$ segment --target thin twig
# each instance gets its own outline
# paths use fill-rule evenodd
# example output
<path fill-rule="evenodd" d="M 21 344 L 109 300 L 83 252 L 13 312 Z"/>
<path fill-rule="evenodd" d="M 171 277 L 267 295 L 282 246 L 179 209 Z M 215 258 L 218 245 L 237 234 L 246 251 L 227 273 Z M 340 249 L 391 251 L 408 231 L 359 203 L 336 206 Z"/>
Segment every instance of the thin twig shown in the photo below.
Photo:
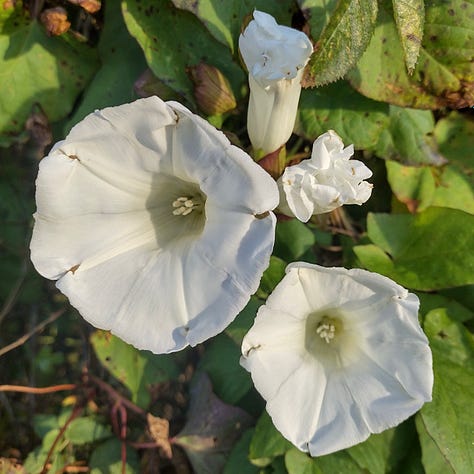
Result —
<path fill-rule="evenodd" d="M 47 325 L 53 322 L 61 316 L 66 310 L 63 308 L 51 314 L 47 319 L 43 321 L 35 327 L 30 331 L 12 343 L 0 349 L 0 357 L 14 349 L 22 345 L 30 338 L 35 334 L 39 332 L 44 329 Z"/>
<path fill-rule="evenodd" d="M 48 387 L 35 387 L 12 385 L 0 385 L 0 392 L 8 392 L 6 391 L 27 393 L 40 395 L 66 390 L 73 390 L 77 388 L 77 384 L 62 384 Z"/>
<path fill-rule="evenodd" d="M 5 302 L 0 311 L 0 325 L 3 320 L 11 310 L 15 303 L 26 276 L 28 267 L 28 261 L 26 257 L 21 266 L 20 273 L 9 294 Z"/>
<path fill-rule="evenodd" d="M 46 474 L 48 471 L 48 464 L 51 458 L 55 448 L 57 444 L 66 430 L 70 423 L 82 413 L 84 409 L 82 406 L 76 406 L 60 430 L 47 454 L 47 456 L 42 469 L 41 474 Z"/>
<path fill-rule="evenodd" d="M 108 393 L 114 401 L 118 402 L 124 405 L 131 410 L 143 417 L 147 417 L 145 411 L 126 398 L 120 394 L 108 384 L 97 377 L 93 376 L 94 375 L 87 374 L 87 378 L 89 379 L 100 388 Z"/>

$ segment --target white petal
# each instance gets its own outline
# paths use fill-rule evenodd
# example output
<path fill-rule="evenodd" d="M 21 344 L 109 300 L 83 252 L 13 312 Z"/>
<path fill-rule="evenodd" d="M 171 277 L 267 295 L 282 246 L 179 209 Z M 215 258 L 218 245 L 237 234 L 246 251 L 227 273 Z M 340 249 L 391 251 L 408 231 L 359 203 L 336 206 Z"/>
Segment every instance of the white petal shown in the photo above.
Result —
<path fill-rule="evenodd" d="M 33 262 L 39 271 L 49 278 L 58 279 L 57 286 L 88 321 L 101 328 L 108 329 L 139 348 L 161 353 L 178 350 L 189 344 L 197 344 L 223 330 L 241 310 L 258 286 L 262 273 L 268 265 L 274 238 L 275 217 L 270 212 L 278 203 L 278 189 L 273 179 L 246 154 L 231 145 L 224 135 L 177 103 L 166 104 L 154 97 L 92 114 L 74 128 L 66 139 L 55 146 L 49 156 L 42 160 L 37 181 L 37 213 L 31 246 Z M 174 213 L 184 201 L 192 203 L 185 213 Z"/>
<path fill-rule="evenodd" d="M 365 440 L 372 433 L 377 433 L 400 423 L 418 410 L 425 402 L 430 400 L 433 380 L 431 354 L 426 336 L 422 332 L 417 319 L 418 298 L 386 277 L 362 270 L 348 270 L 341 268 L 327 268 L 299 262 L 287 266 L 287 274 L 258 312 L 254 325 L 244 338 L 242 346 L 242 365 L 250 371 L 256 387 L 267 402 L 267 409 L 277 429 L 296 446 L 314 456 L 324 455 L 353 445 Z M 333 326 L 330 338 L 320 330 Z"/>

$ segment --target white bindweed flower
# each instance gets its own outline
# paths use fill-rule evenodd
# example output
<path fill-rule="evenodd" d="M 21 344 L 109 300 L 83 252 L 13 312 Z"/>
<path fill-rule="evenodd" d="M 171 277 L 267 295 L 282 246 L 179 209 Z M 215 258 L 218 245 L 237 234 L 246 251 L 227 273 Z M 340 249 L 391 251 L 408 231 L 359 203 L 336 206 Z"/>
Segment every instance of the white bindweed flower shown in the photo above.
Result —
<path fill-rule="evenodd" d="M 250 372 L 255 386 L 267 403 L 266 408 L 278 430 L 298 448 L 315 456 L 324 455 L 362 442 L 372 433 L 378 433 L 400 423 L 418 410 L 427 401 L 431 400 L 433 378 L 431 353 L 427 339 L 420 327 L 417 316 L 419 305 L 418 298 L 391 280 L 378 274 L 358 269 L 329 268 L 298 262 L 288 266 L 287 274 L 259 310 L 253 326 L 243 340 L 241 364 Z"/>
<path fill-rule="evenodd" d="M 37 182 L 35 223 L 31 245 L 31 259 L 42 276 L 57 280 L 57 286 L 88 321 L 99 328 L 107 329 L 138 348 L 160 353 L 180 350 L 189 344 L 195 345 L 222 331 L 240 311 L 257 288 L 273 247 L 275 218 L 271 211 L 278 202 L 278 190 L 272 178 L 245 153 L 231 144 L 223 134 L 176 102 L 165 103 L 155 96 L 132 103 L 95 112 L 74 127 L 65 140 L 56 144 L 48 156 L 41 161 Z"/>
<path fill-rule="evenodd" d="M 344 144 L 336 132 L 331 130 L 317 138 L 313 144 L 312 155 L 310 159 L 303 160 L 299 164 L 287 167 L 278 181 L 280 193 L 280 200 L 279 211 L 290 216 L 294 216 L 303 222 L 307 222 L 312 215 L 326 213 L 346 204 L 362 204 L 368 200 L 371 194 L 373 185 L 363 180 L 372 177 L 372 171 L 361 161 L 350 159 L 354 152 L 353 145 L 344 148 Z"/>
<path fill-rule="evenodd" d="M 249 72 L 250 100 L 249 104 L 247 129 L 254 150 L 262 150 L 266 154 L 273 152 L 286 143 L 293 131 L 301 89 L 301 81 L 304 67 L 313 51 L 312 43 L 305 34 L 297 30 L 277 24 L 275 20 L 271 15 L 255 10 L 253 18 L 239 38 L 239 47 L 242 57 Z"/>

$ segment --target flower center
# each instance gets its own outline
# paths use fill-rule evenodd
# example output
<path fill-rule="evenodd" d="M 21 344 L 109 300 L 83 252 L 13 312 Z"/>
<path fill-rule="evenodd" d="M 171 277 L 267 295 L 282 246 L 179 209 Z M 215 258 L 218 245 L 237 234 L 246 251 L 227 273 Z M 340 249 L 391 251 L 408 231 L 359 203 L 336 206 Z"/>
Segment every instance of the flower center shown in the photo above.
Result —
<path fill-rule="evenodd" d="M 172 208 L 174 208 L 172 212 L 176 216 L 186 216 L 195 210 L 199 210 L 203 207 L 202 199 L 198 196 L 191 197 L 185 196 L 180 196 L 176 200 L 172 202 Z"/>
<path fill-rule="evenodd" d="M 321 312 L 316 312 L 311 314 L 307 317 L 305 331 L 305 347 L 308 352 L 318 359 L 333 358 L 339 351 L 345 340 L 345 335 L 342 318 L 339 313 L 332 309 Z"/>
<path fill-rule="evenodd" d="M 325 316 L 318 324 L 316 330 L 316 332 L 322 340 L 323 338 L 328 345 L 335 336 L 336 332 L 336 326 L 331 318 Z"/>

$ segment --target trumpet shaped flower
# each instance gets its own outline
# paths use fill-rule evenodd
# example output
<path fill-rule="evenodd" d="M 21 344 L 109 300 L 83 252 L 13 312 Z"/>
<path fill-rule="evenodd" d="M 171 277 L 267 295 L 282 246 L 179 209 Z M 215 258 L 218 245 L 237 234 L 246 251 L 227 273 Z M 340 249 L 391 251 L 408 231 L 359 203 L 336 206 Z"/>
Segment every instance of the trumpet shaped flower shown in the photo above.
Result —
<path fill-rule="evenodd" d="M 275 20 L 271 15 L 255 10 L 251 21 L 239 38 L 239 47 L 241 54 L 249 73 L 250 96 L 247 127 L 250 140 L 254 149 L 261 150 L 266 154 L 273 152 L 286 143 L 293 131 L 301 89 L 301 81 L 304 67 L 313 51 L 312 43 L 305 34 L 297 30 L 277 24 Z"/>
<path fill-rule="evenodd" d="M 253 326 L 243 340 L 241 364 L 250 372 L 255 386 L 267 403 L 266 408 L 278 430 L 298 448 L 315 456 L 324 455 L 362 442 L 372 433 L 378 433 L 400 423 L 418 410 L 426 401 L 430 401 L 433 381 L 432 358 L 427 339 L 420 327 L 417 316 L 419 304 L 417 297 L 386 277 L 360 269 L 328 268 L 298 262 L 288 266 L 286 275 L 258 312 Z"/>
<path fill-rule="evenodd" d="M 345 204 L 362 204 L 368 200 L 372 191 L 372 185 L 364 180 L 372 176 L 371 170 L 361 161 L 350 159 L 354 152 L 353 145 L 344 148 L 344 144 L 336 132 L 331 130 L 316 139 L 313 145 L 311 159 L 302 160 L 299 164 L 287 167 L 278 182 L 280 193 L 280 201 L 279 210 L 286 215 L 293 216 L 304 222 L 308 221 L 312 215 L 327 213 Z"/>
<path fill-rule="evenodd" d="M 272 178 L 241 150 L 231 145 L 223 134 L 176 102 L 165 103 L 155 96 L 131 103 L 94 112 L 74 127 L 65 140 L 56 144 L 48 156 L 41 161 L 37 180 L 35 224 L 31 244 L 31 258 L 36 268 L 43 276 L 57 281 L 57 286 L 85 318 L 96 327 L 107 329 L 138 348 L 160 353 L 175 351 L 201 342 L 223 330 L 241 310 L 257 287 L 263 271 L 267 267 L 273 244 L 275 219 L 271 211 L 278 202 L 278 190 Z"/>

